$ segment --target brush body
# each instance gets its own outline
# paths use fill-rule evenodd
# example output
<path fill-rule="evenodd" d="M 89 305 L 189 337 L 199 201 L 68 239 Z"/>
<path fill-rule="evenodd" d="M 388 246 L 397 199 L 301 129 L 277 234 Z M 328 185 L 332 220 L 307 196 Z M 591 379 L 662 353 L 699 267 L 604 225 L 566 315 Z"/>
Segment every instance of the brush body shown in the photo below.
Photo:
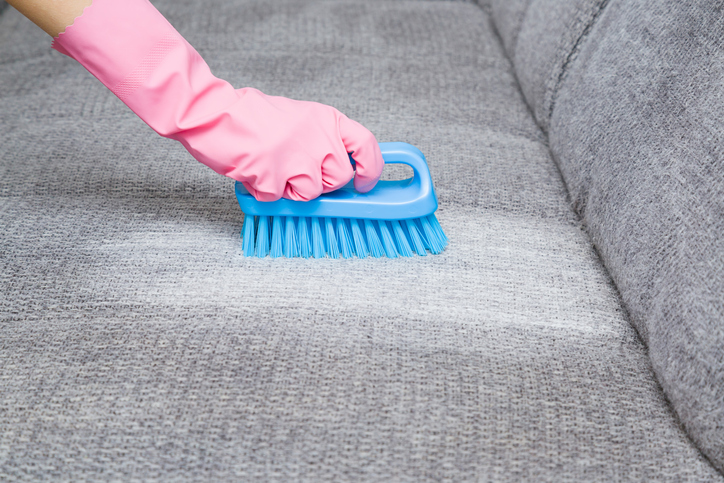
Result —
<path fill-rule="evenodd" d="M 424 155 L 415 147 L 405 143 L 379 143 L 385 164 L 406 164 L 413 169 L 413 178 L 397 181 L 380 181 L 369 193 L 360 193 L 354 190 L 352 181 L 340 189 L 306 202 L 283 199 L 272 202 L 258 202 L 238 181 L 235 188 L 236 194 L 245 218 L 241 236 L 244 255 L 260 257 L 312 257 L 349 258 L 410 256 L 441 253 L 447 244 L 448 240 L 434 214 L 438 204 Z"/>

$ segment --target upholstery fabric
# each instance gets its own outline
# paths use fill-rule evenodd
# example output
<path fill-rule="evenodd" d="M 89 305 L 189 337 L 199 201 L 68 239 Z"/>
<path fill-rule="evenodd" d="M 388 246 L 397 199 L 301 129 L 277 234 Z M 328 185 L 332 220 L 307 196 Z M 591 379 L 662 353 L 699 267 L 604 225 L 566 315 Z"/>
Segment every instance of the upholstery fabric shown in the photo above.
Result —
<path fill-rule="evenodd" d="M 479 0 L 480 5 L 488 11 L 494 23 L 495 28 L 507 54 L 508 58 L 514 61 L 517 40 L 528 8 L 530 4 L 533 0 Z"/>
<path fill-rule="evenodd" d="M 410 259 L 350 260 L 248 259 L 241 256 L 241 214 L 233 196 L 233 183 L 194 161 L 178 143 L 158 137 L 80 66 L 49 49 L 49 39 L 11 9 L 0 17 L 0 287 L 0 473 L 7 480 L 439 481 L 597 481 L 624 480 L 724 481 L 686 436 L 657 383 L 643 343 L 629 323 L 616 290 L 567 199 L 566 191 L 542 133 L 530 114 L 488 15 L 476 5 L 460 2 L 166 1 L 156 4 L 207 60 L 214 72 L 238 87 L 250 85 L 267 93 L 329 103 L 371 129 L 381 141 L 405 140 L 426 153 L 440 201 L 438 217 L 452 242 L 444 254 Z"/>
<path fill-rule="evenodd" d="M 550 0 L 490 0 L 489 8 L 494 19 L 495 26 L 515 69 L 515 74 L 525 97 L 538 123 L 545 133 L 548 129 L 550 117 L 558 90 L 570 64 L 574 61 L 580 47 L 585 41 L 598 16 L 605 8 L 609 0 L 574 0 L 570 1 Z"/>
<path fill-rule="evenodd" d="M 518 34 L 513 55 L 515 71 L 523 93 L 540 126 L 544 131 L 548 130 L 550 117 L 558 90 L 569 65 L 574 62 L 580 46 L 585 42 L 587 36 L 597 17 L 604 9 L 609 0 L 577 0 L 571 1 L 549 0 L 534 0 L 529 5 Z"/>
<path fill-rule="evenodd" d="M 717 467 L 724 472 L 724 210 L 724 129 L 721 122 L 724 104 L 724 2 L 623 0 L 610 2 L 594 26 L 559 88 L 550 125 L 550 146 L 559 163 L 573 201 L 622 296 L 631 319 L 648 346 L 652 363 L 664 390 L 689 434 Z"/>

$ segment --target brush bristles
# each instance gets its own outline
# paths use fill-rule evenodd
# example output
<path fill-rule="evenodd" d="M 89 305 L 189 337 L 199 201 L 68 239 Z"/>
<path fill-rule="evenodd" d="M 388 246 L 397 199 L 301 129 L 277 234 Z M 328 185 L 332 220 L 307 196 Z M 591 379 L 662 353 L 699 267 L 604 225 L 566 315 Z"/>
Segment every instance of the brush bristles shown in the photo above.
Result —
<path fill-rule="evenodd" d="M 352 245 L 352 241 L 344 219 L 340 218 L 336 218 L 337 230 L 337 234 L 341 253 L 343 258 L 351 258 L 353 254 L 354 247 Z"/>
<path fill-rule="evenodd" d="M 297 234 L 297 239 L 299 243 L 299 256 L 306 258 L 310 257 L 312 253 L 312 247 L 310 241 L 309 234 L 309 230 L 307 224 L 307 217 L 299 217 L 298 221 Z"/>
<path fill-rule="evenodd" d="M 258 225 L 256 243 L 256 256 L 262 258 L 266 256 L 269 252 L 269 216 L 260 216 Z"/>
<path fill-rule="evenodd" d="M 401 226 L 399 220 L 393 220 L 389 223 L 393 226 L 392 227 L 395 238 L 397 250 L 400 255 L 404 257 L 412 257 L 413 254 L 407 239 Z"/>
<path fill-rule="evenodd" d="M 430 221 L 426 216 L 420 219 L 425 235 L 428 241 L 429 246 L 429 250 L 434 254 L 438 254 L 443 250 L 445 246 L 445 242 L 438 235 L 435 231 Z"/>
<path fill-rule="evenodd" d="M 311 221 L 312 229 L 312 253 L 315 258 L 323 258 L 326 254 L 323 235 L 320 224 L 320 219 L 317 217 L 313 217 Z"/>
<path fill-rule="evenodd" d="M 327 246 L 327 253 L 329 257 L 335 259 L 339 257 L 339 249 L 336 238 L 332 218 L 325 218 L 325 231 Z"/>
<path fill-rule="evenodd" d="M 289 215 L 286 219 L 286 223 L 284 237 L 284 256 L 288 258 L 299 256 L 299 245 L 297 241 L 296 231 L 294 224 L 294 218 Z"/>
<path fill-rule="evenodd" d="M 426 250 L 431 250 L 431 243 L 424 229 L 425 228 L 421 226 L 421 218 L 413 220 L 412 221 L 414 224 L 418 229 L 421 235 L 421 239 Z"/>
<path fill-rule="evenodd" d="M 368 256 L 368 251 L 366 243 L 357 219 L 350 219 L 350 223 L 352 230 L 352 235 L 354 243 L 354 249 L 356 254 L 358 258 L 364 258 Z"/>
<path fill-rule="evenodd" d="M 405 220 L 405 224 L 412 243 L 412 247 L 417 254 L 422 256 L 426 255 L 425 245 L 423 241 L 420 233 L 414 220 L 413 219 Z"/>
<path fill-rule="evenodd" d="M 254 244 L 256 235 L 255 230 L 255 219 L 253 215 L 246 215 L 244 218 L 244 222 L 242 232 L 243 252 L 244 256 L 251 257 L 254 253 Z"/>
<path fill-rule="evenodd" d="M 272 258 L 278 258 L 283 255 L 282 244 L 283 237 L 282 226 L 282 222 L 281 217 L 275 216 L 272 219 L 272 230 L 271 245 L 269 255 Z"/>
<path fill-rule="evenodd" d="M 286 257 L 321 258 L 327 256 L 331 258 L 372 257 L 410 257 L 414 254 L 425 256 L 428 250 L 435 255 L 442 252 L 448 243 L 448 239 L 434 214 L 423 217 L 414 219 L 384 221 L 382 220 L 279 216 L 245 216 L 242 232 L 242 251 L 245 256 L 262 258 L 268 255 L 273 258 Z"/>
<path fill-rule="evenodd" d="M 371 256 L 378 258 L 384 256 L 384 249 L 380 240 L 377 232 L 372 221 L 368 219 L 364 220 L 368 244 Z"/>
<path fill-rule="evenodd" d="M 434 231 L 439 239 L 443 241 L 443 246 L 446 246 L 449 240 L 442 229 L 442 228 L 434 214 L 431 214 L 427 217 Z"/>
<path fill-rule="evenodd" d="M 395 258 L 398 256 L 394 241 L 392 235 L 389 230 L 387 222 L 383 220 L 379 220 L 378 223 L 385 253 L 388 258 Z"/>

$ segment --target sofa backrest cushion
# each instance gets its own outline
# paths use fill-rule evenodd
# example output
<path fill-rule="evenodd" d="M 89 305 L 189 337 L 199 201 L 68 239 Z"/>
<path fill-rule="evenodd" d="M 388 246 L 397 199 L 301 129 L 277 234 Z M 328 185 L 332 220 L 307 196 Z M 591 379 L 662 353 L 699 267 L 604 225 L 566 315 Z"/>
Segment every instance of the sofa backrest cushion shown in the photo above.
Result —
<path fill-rule="evenodd" d="M 498 27 L 508 50 L 514 44 L 512 58 L 522 89 L 540 125 L 548 132 L 550 147 L 568 187 L 572 201 L 619 290 L 631 320 L 648 346 L 654 368 L 665 392 L 689 434 L 718 469 L 724 471 L 724 7 L 721 2 L 665 0 L 655 2 L 644 0 L 532 0 L 526 7 L 513 42 L 508 23 Z"/>
<path fill-rule="evenodd" d="M 594 24 L 597 17 L 603 10 L 609 0 L 491 0 L 489 8 L 496 23 L 496 27 L 509 57 L 512 61 L 523 93 L 540 127 L 547 131 L 554 100 L 568 66 L 574 59 Z"/>
<path fill-rule="evenodd" d="M 531 0 L 492 0 L 486 1 L 482 0 L 478 3 L 481 7 L 489 11 L 507 54 L 510 59 L 514 59 L 515 46 L 520 28 Z"/>

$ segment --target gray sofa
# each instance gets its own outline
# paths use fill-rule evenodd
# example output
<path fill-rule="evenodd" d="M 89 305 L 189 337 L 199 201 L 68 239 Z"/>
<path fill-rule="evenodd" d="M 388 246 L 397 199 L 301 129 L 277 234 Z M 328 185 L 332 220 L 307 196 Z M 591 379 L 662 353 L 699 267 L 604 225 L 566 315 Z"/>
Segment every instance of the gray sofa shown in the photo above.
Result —
<path fill-rule="evenodd" d="M 254 86 L 267 93 L 328 103 L 370 128 L 380 141 L 407 141 L 427 155 L 440 203 L 438 218 L 452 242 L 443 254 L 409 259 L 253 259 L 242 257 L 239 236 L 243 218 L 234 198 L 233 182 L 196 163 L 178 143 L 160 138 L 80 66 L 49 48 L 49 38 L 9 7 L 0 16 L 0 474 L 0 480 L 319 481 L 724 481 L 724 149 L 724 14 L 720 3 L 628 0 L 494 0 L 476 3 L 435 1 L 158 0 L 155 4 L 206 59 L 215 73 L 237 86 Z"/>

